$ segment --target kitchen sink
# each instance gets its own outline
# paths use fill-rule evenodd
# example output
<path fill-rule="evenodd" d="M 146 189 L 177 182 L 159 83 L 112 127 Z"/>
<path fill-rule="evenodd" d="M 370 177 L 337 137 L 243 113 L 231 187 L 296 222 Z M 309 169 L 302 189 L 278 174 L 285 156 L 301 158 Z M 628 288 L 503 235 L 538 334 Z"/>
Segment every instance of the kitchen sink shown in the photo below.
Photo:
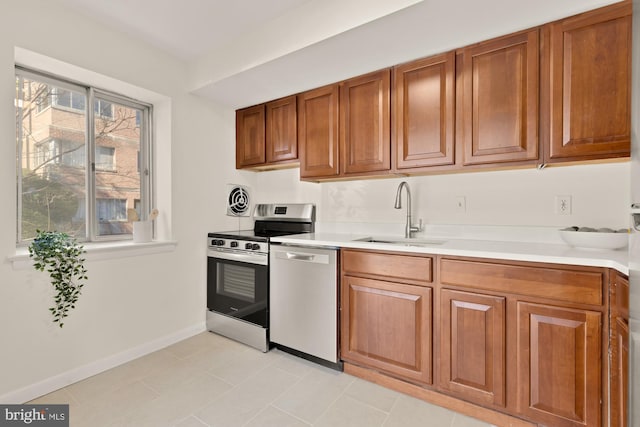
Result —
<path fill-rule="evenodd" d="M 422 247 L 425 246 L 440 245 L 445 243 L 445 240 L 423 239 L 410 238 L 404 239 L 379 238 L 373 237 L 366 237 L 364 238 L 356 239 L 353 241 L 387 244 L 393 245 Z"/>

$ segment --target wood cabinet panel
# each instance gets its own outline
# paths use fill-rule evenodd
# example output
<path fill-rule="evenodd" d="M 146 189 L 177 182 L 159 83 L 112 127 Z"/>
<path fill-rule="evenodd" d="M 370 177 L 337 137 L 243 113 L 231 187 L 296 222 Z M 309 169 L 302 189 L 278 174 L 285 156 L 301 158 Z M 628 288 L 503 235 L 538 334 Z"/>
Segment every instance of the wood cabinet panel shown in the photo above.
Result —
<path fill-rule="evenodd" d="M 595 268 L 573 269 L 548 266 L 544 268 L 530 266 L 441 258 L 440 263 L 440 283 L 503 292 L 534 296 L 576 303 L 599 305 L 603 304 L 604 270 Z"/>
<path fill-rule="evenodd" d="M 615 272 L 612 276 L 612 281 L 613 280 L 610 299 L 612 314 L 615 313 L 615 316 L 628 320 L 629 318 L 629 307 L 630 303 L 629 299 L 630 291 L 628 278 L 619 273 Z"/>
<path fill-rule="evenodd" d="M 388 280 L 420 284 L 432 282 L 432 266 L 433 260 L 431 256 L 409 255 L 402 255 L 390 253 L 372 252 L 349 250 L 342 250 L 342 262 L 344 274 L 356 275 L 375 276 Z"/>
<path fill-rule="evenodd" d="M 387 69 L 351 79 L 340 84 L 340 138 L 342 170 L 344 174 L 371 172 L 390 170 L 390 70 Z"/>
<path fill-rule="evenodd" d="M 298 95 L 298 138 L 300 162 L 300 178 L 306 178 L 333 177 L 339 175 L 339 138 L 338 134 L 339 118 L 339 86 L 336 84 L 309 91 Z"/>
<path fill-rule="evenodd" d="M 487 405 L 504 407 L 506 403 L 505 398 L 506 387 L 505 366 L 506 343 L 505 326 L 505 298 L 480 294 L 443 289 L 440 293 L 441 308 L 440 313 L 441 338 L 440 353 L 440 387 L 454 393 L 467 400 Z"/>
<path fill-rule="evenodd" d="M 611 384 L 612 389 L 611 392 L 616 397 L 611 399 L 611 427 L 626 427 L 628 424 L 627 420 L 628 415 L 629 361 L 629 323 L 619 318 L 616 321 L 615 331 L 616 335 L 615 350 L 612 355 L 615 359 L 615 370 L 611 373 L 615 380 Z"/>
<path fill-rule="evenodd" d="M 543 74 L 543 90 L 549 98 L 548 112 L 550 133 L 547 161 L 570 160 L 628 156 L 630 149 L 630 113 L 631 39 L 631 2 L 624 2 L 549 24 L 545 27 L 544 34 L 548 41 L 544 43 L 549 63 L 548 77 Z"/>
<path fill-rule="evenodd" d="M 610 347 L 610 427 L 626 427 L 628 414 L 628 396 L 629 378 L 628 374 L 629 364 L 629 329 L 628 325 L 629 315 L 629 282 L 627 277 L 615 272 L 612 276 L 610 292 Z"/>
<path fill-rule="evenodd" d="M 458 117 L 461 122 L 459 137 L 463 151 L 465 165 L 521 161 L 532 161 L 538 159 L 538 132 L 539 54 L 538 29 L 516 34 L 471 46 L 460 50 L 458 66 L 460 79 L 458 98 L 461 105 L 462 117 Z"/>
<path fill-rule="evenodd" d="M 396 169 L 417 168 L 439 165 L 449 165 L 454 163 L 455 89 L 455 52 L 450 52 L 394 67 L 394 111 L 392 111 L 394 124 L 394 134 L 393 145 L 396 151 Z"/>
<path fill-rule="evenodd" d="M 432 317 L 432 288 L 415 286 L 342 275 L 341 288 L 341 355 L 344 360 L 381 370 L 398 377 L 425 384 L 432 384 Z"/>
<path fill-rule="evenodd" d="M 290 96 L 285 98 L 267 103 L 266 106 L 266 162 L 270 163 L 296 160 L 298 158 L 297 147 L 297 119 L 296 96 Z"/>
<path fill-rule="evenodd" d="M 262 104 L 257 106 L 247 108 L 236 111 L 236 168 L 241 168 L 265 163 L 265 106 Z"/>
<path fill-rule="evenodd" d="M 601 426 L 601 313 L 523 302 L 518 302 L 517 309 L 518 334 L 517 342 L 518 392 L 518 412 L 536 422 L 559 427 L 572 426 Z"/>

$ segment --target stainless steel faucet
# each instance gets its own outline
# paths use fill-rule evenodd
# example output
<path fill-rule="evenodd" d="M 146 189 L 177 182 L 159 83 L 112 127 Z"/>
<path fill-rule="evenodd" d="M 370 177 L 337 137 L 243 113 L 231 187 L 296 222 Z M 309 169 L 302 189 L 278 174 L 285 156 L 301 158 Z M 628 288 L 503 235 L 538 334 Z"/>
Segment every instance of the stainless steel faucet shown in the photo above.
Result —
<path fill-rule="evenodd" d="M 399 184 L 397 191 L 394 208 L 397 209 L 402 209 L 401 198 L 401 194 L 403 186 L 406 190 L 407 196 L 407 213 L 405 231 L 405 238 L 411 238 L 413 233 L 421 231 L 422 225 L 422 220 L 419 225 L 420 226 L 412 225 L 411 216 L 411 195 L 408 183 L 404 181 Z"/>

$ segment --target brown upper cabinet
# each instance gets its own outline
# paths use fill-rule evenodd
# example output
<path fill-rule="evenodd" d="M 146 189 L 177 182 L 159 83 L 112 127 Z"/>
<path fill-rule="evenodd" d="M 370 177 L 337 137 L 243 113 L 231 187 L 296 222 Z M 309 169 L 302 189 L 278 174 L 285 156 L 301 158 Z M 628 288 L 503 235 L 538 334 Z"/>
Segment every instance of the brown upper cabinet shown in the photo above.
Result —
<path fill-rule="evenodd" d="M 298 95 L 298 137 L 300 152 L 300 179 L 316 179 L 322 177 L 335 177 L 340 173 L 338 160 L 339 150 L 338 134 L 339 112 L 339 86 L 334 84 L 306 92 Z"/>
<path fill-rule="evenodd" d="M 352 175 L 359 175 L 390 171 L 390 70 L 387 69 L 344 81 L 340 83 L 309 91 L 298 95 L 298 137 L 300 149 L 300 179 L 314 180 L 334 179 Z"/>
<path fill-rule="evenodd" d="M 396 66 L 394 72 L 392 120 L 394 124 L 393 146 L 395 150 L 396 169 L 400 170 L 442 165 L 450 165 L 454 163 L 455 91 L 455 52 L 450 52 Z"/>
<path fill-rule="evenodd" d="M 538 142 L 539 42 L 538 29 L 503 37 L 464 48 L 459 51 L 457 66 L 458 80 L 458 131 L 459 147 L 462 151 L 464 165 L 469 165 L 527 161 L 534 162 L 539 158 Z"/>
<path fill-rule="evenodd" d="M 390 68 L 361 76 L 340 83 L 340 124 L 339 128 L 342 168 L 343 174 L 355 174 L 390 170 Z"/>
<path fill-rule="evenodd" d="M 267 169 L 295 164 L 299 155 L 301 179 L 318 181 L 384 175 L 393 172 L 403 174 L 516 166 L 604 159 L 630 156 L 631 0 L 622 2 L 547 24 L 538 28 L 518 32 L 394 67 L 381 70 L 283 99 L 237 111 L 237 168 Z"/>
<path fill-rule="evenodd" d="M 298 159 L 297 146 L 297 120 L 296 95 L 274 101 L 266 104 L 266 162 L 270 163 L 290 161 L 294 161 Z"/>
<path fill-rule="evenodd" d="M 257 106 L 247 108 L 236 111 L 236 169 L 244 168 L 264 164 L 266 159 L 265 152 L 265 106 L 262 104 Z"/>
<path fill-rule="evenodd" d="M 298 160 L 297 145 L 297 127 L 296 96 L 291 96 L 274 101 L 236 111 L 236 168 L 245 168 L 268 169 L 290 164 Z"/>
<path fill-rule="evenodd" d="M 543 63 L 548 72 L 543 73 L 542 90 L 546 105 L 542 109 L 544 121 L 548 122 L 544 137 L 548 139 L 548 149 L 545 155 L 545 162 L 567 161 L 630 156 L 630 86 L 631 64 L 631 2 L 627 1 L 548 24 L 543 31 Z"/>

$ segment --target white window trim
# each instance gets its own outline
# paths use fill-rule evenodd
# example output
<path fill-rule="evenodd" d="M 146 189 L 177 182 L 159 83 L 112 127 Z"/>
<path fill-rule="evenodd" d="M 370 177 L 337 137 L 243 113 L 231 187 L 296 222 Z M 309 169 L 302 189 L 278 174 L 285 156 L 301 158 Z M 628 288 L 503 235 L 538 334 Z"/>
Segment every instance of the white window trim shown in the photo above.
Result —
<path fill-rule="evenodd" d="M 65 76 L 68 80 L 81 81 L 90 86 L 99 87 L 107 91 L 121 94 L 130 98 L 152 105 L 154 118 L 151 122 L 151 128 L 154 154 L 151 167 L 154 172 L 153 193 L 151 197 L 160 213 L 159 217 L 155 222 L 155 242 L 140 244 L 135 244 L 130 241 L 122 241 L 86 242 L 85 247 L 89 255 L 94 252 L 93 245 L 106 247 L 105 258 L 115 258 L 119 257 L 116 252 L 122 251 L 126 254 L 131 253 L 131 245 L 143 251 L 147 248 L 162 247 L 175 248 L 177 242 L 172 239 L 171 148 L 172 121 L 171 117 L 172 103 L 171 98 L 165 95 L 71 64 L 19 47 L 15 47 L 15 64 L 54 75 Z M 10 260 L 23 258 L 26 253 L 26 246 L 17 246 L 15 254 L 9 257 Z"/>
<path fill-rule="evenodd" d="M 150 255 L 175 251 L 178 241 L 156 241 L 145 243 L 136 243 L 129 240 L 127 241 L 89 242 L 81 243 L 86 252 L 85 257 L 86 261 L 91 261 L 122 258 L 126 258 L 134 256 Z M 29 255 L 27 247 L 23 246 L 16 249 L 16 253 L 6 258 L 12 265 L 14 270 L 33 269 L 33 262 Z"/>

